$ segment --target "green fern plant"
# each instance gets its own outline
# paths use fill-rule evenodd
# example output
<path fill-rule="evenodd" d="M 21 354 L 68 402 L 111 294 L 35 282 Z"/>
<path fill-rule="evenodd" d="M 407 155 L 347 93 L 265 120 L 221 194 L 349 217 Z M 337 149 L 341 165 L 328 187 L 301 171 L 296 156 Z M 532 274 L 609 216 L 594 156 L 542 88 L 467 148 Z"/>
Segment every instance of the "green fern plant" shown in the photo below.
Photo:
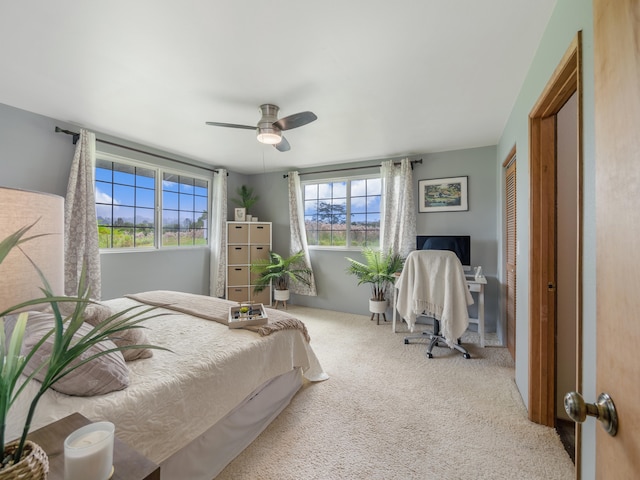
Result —
<path fill-rule="evenodd" d="M 280 255 L 274 252 L 269 252 L 269 258 L 256 261 L 251 266 L 251 271 L 259 275 L 254 286 L 254 292 L 258 293 L 262 291 L 272 282 L 276 290 L 287 290 L 289 286 L 290 282 L 298 282 L 310 287 L 311 282 L 311 269 L 307 268 L 303 261 L 304 257 L 304 251 L 302 250 L 285 259 Z"/>
<path fill-rule="evenodd" d="M 372 295 L 371 300 L 384 301 L 389 287 L 395 283 L 395 273 L 401 271 L 404 263 L 404 259 L 399 254 L 395 254 L 390 251 L 385 254 L 378 250 L 374 250 L 370 248 L 366 248 L 361 251 L 365 261 L 361 262 L 351 258 L 345 257 L 350 263 L 346 270 L 347 273 L 355 276 L 358 280 L 358 285 L 366 284 L 370 284 Z"/>
<path fill-rule="evenodd" d="M 252 187 L 247 187 L 245 184 L 237 188 L 236 193 L 239 196 L 231 200 L 238 205 L 238 206 L 246 208 L 246 213 L 248 213 L 250 208 L 259 200 L 259 195 L 254 195 L 254 191 Z"/>

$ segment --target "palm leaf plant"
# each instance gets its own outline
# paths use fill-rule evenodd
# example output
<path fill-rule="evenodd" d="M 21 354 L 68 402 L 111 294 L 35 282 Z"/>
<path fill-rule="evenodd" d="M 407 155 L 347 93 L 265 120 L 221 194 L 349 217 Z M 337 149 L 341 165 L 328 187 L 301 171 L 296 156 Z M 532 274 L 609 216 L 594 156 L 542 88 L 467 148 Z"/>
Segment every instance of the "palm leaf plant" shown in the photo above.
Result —
<path fill-rule="evenodd" d="M 111 337 L 117 337 L 119 332 L 136 328 L 143 328 L 141 322 L 163 314 L 146 315 L 157 307 L 145 307 L 141 310 L 136 306 L 114 314 L 97 325 L 84 335 L 75 335 L 84 323 L 84 311 L 91 302 L 84 271 L 80 277 L 78 290 L 79 296 L 57 296 L 52 293 L 50 285 L 38 267 L 27 257 L 40 276 L 43 284 L 42 297 L 26 301 L 8 308 L 0 313 L 0 441 L 6 454 L 6 444 L 5 432 L 9 410 L 20 394 L 37 373 L 44 372 L 44 377 L 36 393 L 30 402 L 23 430 L 16 449 L 11 455 L 4 455 L 0 467 L 0 471 L 22 460 L 25 444 L 38 403 L 43 394 L 58 381 L 84 364 L 109 353 L 126 349 L 143 348 L 166 350 L 168 349 L 152 345 L 129 345 L 106 349 L 82 359 L 80 357 L 93 346 L 107 340 Z M 4 317 L 14 312 L 47 303 L 53 312 L 55 326 L 27 352 L 21 352 L 28 320 L 28 312 L 20 313 L 10 337 L 7 346 L 5 342 Z M 23 243 L 39 236 L 24 237 L 25 234 L 35 223 L 21 229 L 0 242 L 0 264 L 9 253 Z M 53 335 L 53 345 L 51 355 L 28 376 L 23 375 L 25 367 L 45 341 Z M 66 317 L 62 316 L 58 303 L 76 303 L 73 313 Z M 18 387 L 20 378 L 24 377 L 22 383 Z"/>
<path fill-rule="evenodd" d="M 303 249 L 289 257 L 285 258 L 277 253 L 270 251 L 269 258 L 258 260 L 251 265 L 251 271 L 259 275 L 254 284 L 254 292 L 258 293 L 262 291 L 272 283 L 276 290 L 288 290 L 290 282 L 298 282 L 307 286 L 311 285 L 311 269 L 306 266 L 303 260 L 305 255 Z"/>
<path fill-rule="evenodd" d="M 248 214 L 250 208 L 259 200 L 259 196 L 254 194 L 254 191 L 252 187 L 247 187 L 246 185 L 242 185 L 236 189 L 237 197 L 233 199 L 234 203 L 240 206 L 245 208 Z"/>
<path fill-rule="evenodd" d="M 347 273 L 355 276 L 358 280 L 358 285 L 366 284 L 370 284 L 372 295 L 371 300 L 378 301 L 385 301 L 388 288 L 395 283 L 395 273 L 400 271 L 403 267 L 404 259 L 399 255 L 390 251 L 384 254 L 380 251 L 369 248 L 362 249 L 363 262 L 347 257 L 346 258 L 350 263 L 346 270 Z"/>

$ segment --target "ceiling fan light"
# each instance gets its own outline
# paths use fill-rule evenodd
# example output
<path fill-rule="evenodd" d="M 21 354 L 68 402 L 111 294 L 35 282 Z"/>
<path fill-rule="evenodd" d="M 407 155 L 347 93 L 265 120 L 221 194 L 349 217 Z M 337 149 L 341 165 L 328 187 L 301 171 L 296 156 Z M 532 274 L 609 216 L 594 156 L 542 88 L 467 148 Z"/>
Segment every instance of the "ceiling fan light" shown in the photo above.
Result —
<path fill-rule="evenodd" d="M 281 140 L 281 133 L 272 129 L 262 129 L 258 131 L 257 136 L 258 141 L 265 144 L 278 144 Z"/>

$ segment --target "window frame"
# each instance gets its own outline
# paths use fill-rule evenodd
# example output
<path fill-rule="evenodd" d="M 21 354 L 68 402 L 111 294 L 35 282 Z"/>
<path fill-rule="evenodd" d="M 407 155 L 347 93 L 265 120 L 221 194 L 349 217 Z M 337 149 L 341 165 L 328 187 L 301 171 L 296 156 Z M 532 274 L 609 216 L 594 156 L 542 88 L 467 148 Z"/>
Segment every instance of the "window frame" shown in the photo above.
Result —
<path fill-rule="evenodd" d="M 383 215 L 384 201 L 384 180 L 379 172 L 367 174 L 331 177 L 324 177 L 307 180 L 302 180 L 300 184 L 304 212 L 304 206 L 305 198 L 304 194 L 306 185 L 315 185 L 323 183 L 347 182 L 346 189 L 346 217 L 348 221 L 346 223 L 346 245 L 342 246 L 330 245 L 321 245 L 309 244 L 307 240 L 309 250 L 347 251 L 361 251 L 365 248 L 379 249 L 379 244 L 375 246 L 353 246 L 351 243 L 352 239 L 351 234 L 351 182 L 360 180 L 379 179 L 381 183 L 380 200 L 380 236 L 381 234 L 381 227 Z M 305 237 L 307 234 L 305 227 Z"/>
<path fill-rule="evenodd" d="M 155 175 L 154 184 L 154 246 L 146 248 L 137 248 L 133 247 L 121 248 L 99 248 L 100 254 L 123 253 L 133 253 L 156 252 L 162 250 L 172 250 L 210 248 L 211 242 L 211 203 L 213 182 L 211 177 L 201 175 L 188 171 L 159 165 L 103 151 L 96 151 L 96 165 L 94 165 L 94 189 L 95 189 L 97 161 L 103 160 L 146 169 L 154 171 Z M 164 173 L 201 180 L 207 182 L 207 243 L 198 245 L 174 245 L 162 246 L 163 222 L 163 183 Z M 94 199 L 94 206 L 97 204 Z"/>

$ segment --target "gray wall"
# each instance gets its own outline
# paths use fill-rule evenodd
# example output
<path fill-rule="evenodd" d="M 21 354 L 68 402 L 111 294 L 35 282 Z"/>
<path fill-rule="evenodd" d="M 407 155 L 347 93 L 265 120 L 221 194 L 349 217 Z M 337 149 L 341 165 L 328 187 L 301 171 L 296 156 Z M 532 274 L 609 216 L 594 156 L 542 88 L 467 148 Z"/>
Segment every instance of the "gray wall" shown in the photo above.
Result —
<path fill-rule="evenodd" d="M 589 402 L 596 398 L 595 380 L 596 334 L 595 215 L 595 179 L 593 29 L 592 0 L 558 0 L 529 71 L 497 147 L 496 163 L 494 167 L 496 178 L 503 182 L 502 163 L 514 144 L 517 148 L 517 235 L 521 253 L 517 256 L 516 367 L 516 382 L 526 405 L 528 401 L 529 337 L 529 257 L 529 187 L 530 177 L 529 173 L 528 116 L 577 32 L 582 30 L 583 106 L 583 251 L 582 265 L 583 269 L 582 338 L 582 393 Z M 581 457 L 582 479 L 595 478 L 595 436 L 596 422 L 585 422 L 582 427 L 582 453 Z M 499 232 L 497 236 L 502 242 L 504 201 L 501 195 L 497 214 Z M 503 275 L 504 266 L 501 259 L 498 269 L 500 282 L 505 282 Z"/>
<path fill-rule="evenodd" d="M 417 234 L 459 234 L 471 235 L 472 264 L 482 266 L 488 281 L 486 289 L 486 327 L 488 331 L 495 331 L 498 314 L 497 251 L 496 228 L 497 183 L 494 166 L 496 154 L 495 146 L 414 156 L 409 158 L 423 160 L 422 164 L 416 164 L 413 173 L 415 189 L 417 193 L 419 180 L 456 176 L 468 176 L 469 200 L 469 211 L 457 212 L 417 213 Z M 292 295 L 292 302 L 301 305 L 367 315 L 370 292 L 367 286 L 358 287 L 355 278 L 344 273 L 347 266 L 346 256 L 362 259 L 358 250 L 348 250 L 312 249 L 310 254 L 318 291 L 318 297 Z M 281 172 L 269 174 L 250 176 L 249 183 L 262 199 L 253 209 L 262 221 L 273 221 L 273 236 L 274 250 L 282 254 L 289 253 L 289 223 L 287 181 Z M 379 172 L 380 160 L 334 166 L 330 168 L 360 167 L 372 164 L 372 168 L 339 173 L 338 175 L 358 175 Z M 300 179 L 311 180 L 338 174 L 312 174 L 317 168 L 299 171 L 306 174 Z"/>

